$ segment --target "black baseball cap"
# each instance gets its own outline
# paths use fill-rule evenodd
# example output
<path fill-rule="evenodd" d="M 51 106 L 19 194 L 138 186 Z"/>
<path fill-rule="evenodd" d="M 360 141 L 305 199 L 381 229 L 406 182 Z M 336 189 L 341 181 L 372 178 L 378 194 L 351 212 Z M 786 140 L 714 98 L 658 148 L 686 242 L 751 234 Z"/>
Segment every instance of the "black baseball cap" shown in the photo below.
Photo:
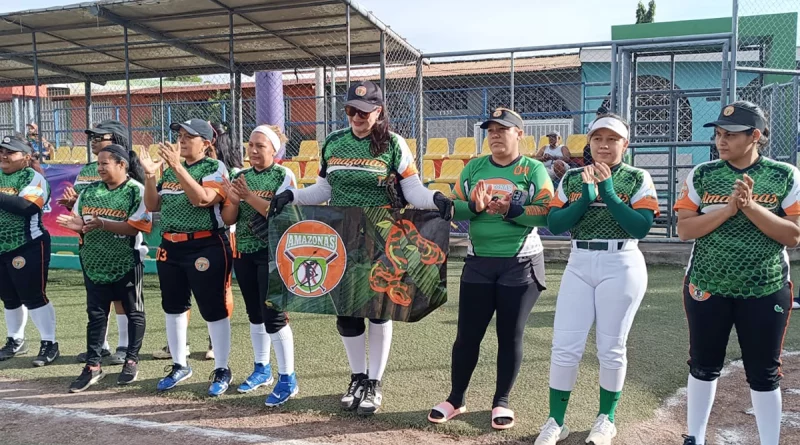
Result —
<path fill-rule="evenodd" d="M 379 86 L 368 80 L 352 84 L 347 94 L 346 99 L 345 106 L 351 106 L 363 112 L 372 112 L 378 107 L 384 105 L 383 94 Z"/>
<path fill-rule="evenodd" d="M 27 154 L 33 154 L 33 150 L 31 146 L 25 140 L 18 137 L 12 136 L 4 136 L 0 143 L 0 147 L 13 151 L 20 152 Z"/>
<path fill-rule="evenodd" d="M 716 121 L 705 124 L 704 127 L 719 127 L 727 131 L 734 132 L 741 132 L 754 129 L 758 129 L 763 132 L 767 124 L 762 112 L 753 104 L 741 102 L 736 102 L 726 106 L 722 109 L 718 118 Z"/>
<path fill-rule="evenodd" d="M 516 127 L 523 130 L 523 121 L 520 115 L 512 110 L 505 108 L 498 108 L 492 113 L 491 118 L 481 124 L 481 129 L 486 129 L 491 122 L 495 122 L 506 127 Z"/>
<path fill-rule="evenodd" d="M 119 121 L 115 120 L 103 120 L 93 128 L 85 130 L 85 134 L 94 134 L 103 135 L 110 134 L 127 135 L 128 130 L 126 126 Z"/>
<path fill-rule="evenodd" d="M 182 123 L 170 123 L 170 129 L 177 132 L 182 128 L 188 133 L 193 136 L 199 136 L 208 141 L 213 141 L 215 133 L 209 122 L 201 119 L 191 119 Z"/>

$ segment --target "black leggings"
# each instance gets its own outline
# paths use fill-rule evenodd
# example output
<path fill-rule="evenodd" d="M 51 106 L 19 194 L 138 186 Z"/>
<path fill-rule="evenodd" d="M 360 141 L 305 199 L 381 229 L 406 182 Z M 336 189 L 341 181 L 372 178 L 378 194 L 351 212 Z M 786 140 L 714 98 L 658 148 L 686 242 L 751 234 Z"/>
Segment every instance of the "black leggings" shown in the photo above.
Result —
<path fill-rule="evenodd" d="M 495 312 L 497 316 L 496 326 L 498 341 L 496 390 L 493 401 L 493 407 L 508 407 L 508 397 L 519 371 L 522 362 L 524 329 L 530 313 L 540 294 L 539 286 L 534 282 L 527 285 L 510 287 L 498 284 L 481 284 L 466 282 L 461 280 L 457 335 L 452 351 L 451 392 L 447 400 L 455 407 L 463 406 L 465 402 L 465 394 L 470 380 L 478 361 L 480 346 L 487 328 Z"/>

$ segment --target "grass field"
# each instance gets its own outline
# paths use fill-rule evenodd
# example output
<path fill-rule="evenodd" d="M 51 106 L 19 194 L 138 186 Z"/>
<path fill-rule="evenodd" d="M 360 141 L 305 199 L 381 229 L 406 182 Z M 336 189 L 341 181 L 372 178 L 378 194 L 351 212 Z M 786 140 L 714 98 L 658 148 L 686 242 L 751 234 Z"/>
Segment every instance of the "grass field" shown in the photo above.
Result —
<path fill-rule="evenodd" d="M 639 312 L 630 337 L 628 378 L 617 416 L 620 426 L 648 418 L 664 399 L 686 384 L 687 333 L 680 295 L 682 267 L 652 267 L 650 271 L 648 292 Z M 449 390 L 450 350 L 455 336 L 460 263 L 451 262 L 448 273 L 450 298 L 447 304 L 420 322 L 413 324 L 395 323 L 395 337 L 388 369 L 384 379 L 384 410 L 375 418 L 387 427 L 411 427 L 433 429 L 425 419 L 429 408 L 445 398 Z M 332 317 L 306 314 L 291 314 L 296 344 L 296 365 L 301 394 L 282 409 L 300 412 L 309 411 L 347 416 L 338 409 L 338 398 L 349 382 L 349 372 L 345 354 Z M 549 358 L 555 300 L 564 264 L 548 264 L 547 270 L 548 289 L 536 305 L 526 329 L 524 363 L 511 398 L 511 407 L 517 412 L 518 426 L 503 437 L 531 437 L 546 419 Z M 0 376 L 45 381 L 67 387 L 81 370 L 74 357 L 85 348 L 85 295 L 81 275 L 74 271 L 52 270 L 47 291 L 57 310 L 58 328 L 57 334 L 63 356 L 56 364 L 42 369 L 32 369 L 29 356 L 0 363 Z M 481 358 L 472 381 L 467 401 L 470 412 L 435 430 L 453 435 L 478 435 L 491 431 L 489 421 L 495 374 L 496 338 L 491 327 L 482 346 Z M 161 309 L 156 275 L 147 275 L 145 281 L 148 324 L 142 355 L 140 381 L 123 391 L 152 394 L 167 362 L 151 360 L 150 354 L 165 344 L 164 318 Z M 590 427 L 598 406 L 597 360 L 591 336 L 568 414 L 568 422 L 574 430 L 585 430 Z M 213 363 L 200 360 L 206 345 L 206 326 L 196 311 L 189 325 L 194 377 L 167 395 L 179 399 L 204 399 Z M 237 287 L 233 325 L 234 346 L 231 361 L 235 386 L 252 370 L 252 358 L 248 323 Z M 239 395 L 233 387 L 227 396 L 207 402 L 248 406 L 261 411 L 267 391 L 260 391 L 255 395 Z M 800 329 L 790 327 L 784 347 L 789 350 L 800 350 Z M 98 386 L 105 388 L 113 387 L 119 367 L 106 366 L 111 375 Z M 38 334 L 30 321 L 26 333 L 32 344 L 38 342 Z M 110 340 L 112 347 L 116 345 L 116 322 L 112 321 Z M 729 359 L 739 358 L 735 340 L 729 349 Z"/>

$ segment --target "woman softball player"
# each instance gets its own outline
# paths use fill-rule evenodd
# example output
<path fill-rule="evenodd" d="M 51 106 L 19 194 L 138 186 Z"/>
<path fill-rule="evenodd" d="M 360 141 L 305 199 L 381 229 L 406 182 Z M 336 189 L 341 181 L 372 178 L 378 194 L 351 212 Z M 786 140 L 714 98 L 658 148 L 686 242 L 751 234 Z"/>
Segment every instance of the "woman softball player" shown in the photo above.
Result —
<path fill-rule="evenodd" d="M 43 176 L 29 167 L 33 149 L 24 139 L 6 136 L 0 143 L 0 282 L 0 298 L 3 302 L 5 319 L 8 333 L 6 343 L 0 350 L 0 361 L 28 353 L 28 348 L 24 341 L 24 330 L 29 312 L 40 334 L 41 342 L 39 352 L 32 364 L 37 367 L 48 365 L 59 357 L 59 347 L 55 337 L 56 326 L 55 309 L 46 296 L 46 287 L 50 256 L 50 237 L 42 222 L 42 209 L 49 199 L 49 185 Z"/>
<path fill-rule="evenodd" d="M 561 283 L 556 306 L 550 372 L 550 417 L 536 440 L 535 445 L 551 445 L 566 438 L 569 432 L 564 422 L 568 401 L 577 379 L 579 365 L 590 329 L 596 322 L 596 337 L 599 363 L 600 403 L 599 413 L 586 440 L 589 444 L 608 445 L 616 435 L 614 414 L 624 383 L 627 365 L 626 342 L 633 320 L 647 288 L 647 271 L 643 257 L 638 248 L 638 240 L 647 235 L 659 210 L 654 184 L 648 172 L 622 163 L 622 157 L 628 146 L 629 125 L 617 115 L 608 114 L 599 117 L 592 123 L 588 135 L 595 164 L 566 172 L 550 204 L 548 219 L 549 230 L 553 233 L 571 232 L 572 250 Z"/>
<path fill-rule="evenodd" d="M 205 152 L 213 138 L 213 131 L 207 121 L 191 119 L 183 123 L 173 123 L 169 128 L 179 133 L 179 148 L 169 143 L 162 144 L 159 155 L 168 166 L 157 185 L 155 176 L 162 161 L 153 161 L 148 154 L 142 153 L 142 164 L 145 171 L 145 206 L 150 211 L 161 211 L 162 242 L 157 254 L 157 266 L 162 296 L 162 306 L 165 311 L 168 343 L 174 364 L 166 377 L 160 380 L 157 387 L 159 391 L 169 390 L 192 375 L 186 356 L 188 313 L 193 293 L 201 314 L 206 321 L 215 354 L 215 367 L 208 393 L 212 396 L 219 396 L 226 391 L 232 378 L 228 363 L 231 345 L 230 317 L 233 303 L 230 288 L 232 255 L 227 232 L 220 213 L 225 196 L 223 180 L 227 177 L 227 170 L 222 162 L 205 157 Z"/>
<path fill-rule="evenodd" d="M 88 315 L 86 364 L 78 378 L 70 385 L 69 390 L 74 393 L 81 392 L 104 377 L 100 364 L 103 341 L 106 331 L 111 302 L 122 302 L 129 326 L 125 362 L 117 381 L 118 385 L 126 385 L 136 380 L 138 373 L 138 355 L 145 331 L 145 319 L 142 289 L 143 260 L 148 250 L 144 244 L 142 232 L 149 233 L 152 227 L 152 219 L 143 202 L 144 188 L 140 181 L 143 175 L 135 153 L 120 145 L 113 144 L 102 148 L 98 154 L 97 170 L 101 180 L 90 184 L 81 191 L 73 209 L 72 215 L 60 215 L 56 220 L 61 226 L 79 233 L 81 237 L 80 255 L 87 292 L 87 311 Z"/>
<path fill-rule="evenodd" d="M 279 213 L 286 204 L 314 205 L 328 201 L 335 206 L 381 207 L 392 204 L 383 181 L 393 169 L 401 179 L 400 183 L 405 198 L 418 209 L 438 209 L 443 217 L 451 218 L 452 202 L 441 193 L 433 193 L 422 185 L 410 151 L 403 137 L 389 131 L 389 121 L 381 89 L 373 82 L 365 81 L 352 84 L 344 107 L 351 127 L 329 134 L 322 148 L 319 177 L 314 185 L 303 189 L 283 191 L 273 199 L 271 212 Z M 337 320 L 337 329 L 342 338 L 352 372 L 350 383 L 340 402 L 344 409 L 357 409 L 358 414 L 371 414 L 376 412 L 382 404 L 381 380 L 388 360 L 392 334 L 392 324 L 390 320 L 371 319 L 369 326 L 369 367 L 367 367 L 367 350 L 365 344 L 365 324 L 362 318 L 339 316 Z M 353 161 L 364 160 L 379 161 L 384 167 L 365 169 L 363 163 Z"/>
<path fill-rule="evenodd" d="M 115 143 L 130 150 L 130 145 L 128 139 L 128 129 L 121 122 L 114 120 L 104 120 L 95 127 L 85 131 L 91 142 L 91 151 L 97 157 L 101 150 Z M 120 365 L 125 363 L 128 346 L 128 319 L 121 301 L 114 301 L 114 305 L 118 329 L 118 346 L 112 355 L 107 339 L 107 331 L 105 335 L 101 353 L 103 357 L 109 357 L 109 363 L 113 365 Z M 98 173 L 98 162 L 91 160 L 82 167 L 75 180 L 73 187 L 67 187 L 62 196 L 56 201 L 71 211 L 79 194 L 91 184 L 101 179 Z M 77 360 L 82 363 L 86 362 L 86 352 L 82 352 L 77 355 Z"/>
<path fill-rule="evenodd" d="M 762 445 L 779 444 L 782 409 L 782 400 L 779 383 L 781 379 L 781 350 L 792 304 L 792 293 L 786 247 L 796 247 L 800 241 L 800 171 L 794 166 L 762 157 L 758 151 L 768 143 L 767 120 L 762 109 L 751 102 L 736 102 L 723 108 L 718 120 L 705 125 L 714 128 L 720 159 L 695 166 L 687 178 L 675 207 L 678 214 L 678 234 L 682 240 L 695 240 L 684 283 L 683 298 L 690 333 L 687 424 L 689 435 L 685 437 L 685 445 L 704 444 L 707 424 L 715 396 L 717 379 L 723 366 L 731 329 L 735 325 Z"/>
<path fill-rule="evenodd" d="M 262 125 L 255 128 L 251 134 L 248 146 L 251 167 L 236 174 L 232 183 L 226 182 L 227 203 L 222 212 L 223 219 L 227 225 L 236 224 L 237 230 L 234 238 L 234 269 L 244 300 L 250 324 L 251 340 L 255 357 L 254 372 L 237 388 L 240 393 L 247 393 L 273 382 L 269 361 L 270 343 L 274 344 L 278 367 L 279 381 L 264 403 L 268 406 L 280 406 L 299 392 L 294 369 L 293 335 L 285 313 L 277 311 L 264 305 L 269 285 L 269 245 L 252 233 L 248 222 L 258 213 L 265 217 L 274 194 L 296 187 L 296 179 L 291 170 L 275 163 L 273 157 L 286 140 L 278 127 Z"/>
<path fill-rule="evenodd" d="M 523 120 L 517 113 L 500 107 L 481 127 L 487 130 L 492 155 L 475 159 L 468 163 L 455 187 L 455 220 L 470 220 L 470 247 L 461 278 L 457 336 L 452 350 L 451 391 L 447 399 L 433 408 L 427 417 L 431 423 L 442 423 L 465 411 L 465 393 L 479 357 L 480 346 L 486 330 L 496 311 L 498 342 L 496 387 L 491 418 L 492 428 L 509 429 L 515 425 L 515 413 L 508 408 L 508 398 L 522 363 L 522 339 L 526 321 L 545 284 L 543 247 L 536 228 L 547 224 L 548 204 L 553 194 L 553 186 L 543 163 L 519 154 L 519 143 L 523 136 Z"/>

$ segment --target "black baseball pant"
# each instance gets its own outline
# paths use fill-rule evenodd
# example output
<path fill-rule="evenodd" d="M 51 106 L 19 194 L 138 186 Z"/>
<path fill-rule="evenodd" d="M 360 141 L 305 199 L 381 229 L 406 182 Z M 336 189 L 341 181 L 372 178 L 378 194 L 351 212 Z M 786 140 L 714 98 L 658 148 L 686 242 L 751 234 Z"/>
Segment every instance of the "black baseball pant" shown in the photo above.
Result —
<path fill-rule="evenodd" d="M 46 232 L 43 235 L 23 245 L 12 251 L 0 254 L 0 299 L 3 303 L 5 309 L 12 310 L 19 308 L 24 304 L 29 310 L 37 309 L 46 305 L 49 301 L 46 296 L 46 285 L 49 271 L 51 242 L 50 234 Z"/>
<path fill-rule="evenodd" d="M 239 253 L 234 259 L 234 269 L 239 287 L 242 293 L 248 318 L 251 324 L 264 324 L 268 334 L 274 334 L 287 325 L 287 317 L 285 312 L 280 312 L 270 307 L 265 304 L 269 288 L 269 249 L 263 249 L 252 253 Z"/>

